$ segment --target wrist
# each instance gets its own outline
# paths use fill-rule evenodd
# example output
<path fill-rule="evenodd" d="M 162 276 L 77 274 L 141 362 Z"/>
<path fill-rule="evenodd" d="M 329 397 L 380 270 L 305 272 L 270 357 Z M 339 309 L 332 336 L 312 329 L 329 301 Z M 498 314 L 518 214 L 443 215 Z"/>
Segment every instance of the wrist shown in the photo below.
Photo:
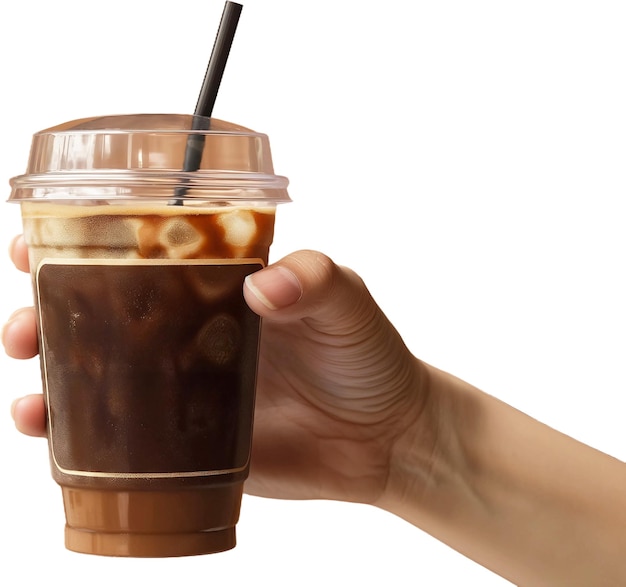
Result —
<path fill-rule="evenodd" d="M 420 389 L 416 391 L 416 396 L 421 398 L 422 404 L 418 415 L 412 419 L 401 436 L 397 438 L 391 451 L 387 486 L 377 506 L 408 520 L 440 538 L 442 528 L 438 528 L 437 519 L 456 507 L 462 492 L 466 499 L 473 499 L 468 465 L 458 423 L 458 414 L 465 413 L 469 418 L 472 411 L 472 396 L 462 392 L 470 388 L 468 384 L 423 362 L 418 361 Z"/>

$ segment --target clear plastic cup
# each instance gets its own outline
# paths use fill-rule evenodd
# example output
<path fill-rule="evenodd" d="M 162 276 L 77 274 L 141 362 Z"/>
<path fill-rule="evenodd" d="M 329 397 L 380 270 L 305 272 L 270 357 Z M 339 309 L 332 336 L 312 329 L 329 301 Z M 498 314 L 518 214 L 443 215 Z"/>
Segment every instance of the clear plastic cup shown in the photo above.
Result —
<path fill-rule="evenodd" d="M 220 552 L 234 547 L 244 481 L 249 469 L 260 322 L 243 301 L 242 287 L 245 276 L 267 264 L 277 204 L 289 201 L 286 178 L 274 174 L 268 136 L 222 121 L 210 120 L 191 116 L 139 114 L 77 120 L 34 134 L 26 174 L 12 179 L 10 201 L 20 203 L 29 256 L 38 322 L 42 381 L 46 406 L 52 476 L 62 488 L 66 517 L 66 547 L 73 551 L 104 555 L 150 557 L 176 556 Z"/>

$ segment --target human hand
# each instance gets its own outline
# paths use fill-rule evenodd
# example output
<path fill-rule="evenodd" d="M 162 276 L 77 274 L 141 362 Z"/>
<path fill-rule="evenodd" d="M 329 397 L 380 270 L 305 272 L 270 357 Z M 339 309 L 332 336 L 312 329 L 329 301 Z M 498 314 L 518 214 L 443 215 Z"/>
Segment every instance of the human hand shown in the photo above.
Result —
<path fill-rule="evenodd" d="M 419 396 L 417 382 L 421 365 L 408 351 L 397 333 L 374 302 L 360 278 L 348 269 L 337 266 L 325 254 L 300 250 L 249 278 L 244 288 L 244 294 L 250 307 L 263 317 L 251 474 L 245 486 L 248 493 L 278 498 L 329 499 L 374 503 L 384 491 L 393 444 L 408 426 L 418 418 L 425 398 Z M 23 308 L 12 315 L 2 332 L 6 353 L 15 358 L 30 358 L 37 354 L 35 315 L 32 308 Z M 45 437 L 45 411 L 42 395 L 31 395 L 14 402 L 13 415 L 17 427 L 22 433 Z M 28 271 L 27 248 L 19 236 L 10 246 L 11 259 L 19 270 Z"/>
<path fill-rule="evenodd" d="M 385 489 L 393 444 L 421 415 L 426 398 L 419 395 L 420 364 L 408 351 L 398 334 L 374 301 L 360 278 L 350 270 L 336 265 L 325 255 L 312 251 L 298 251 L 248 278 L 244 291 L 249 306 L 263 318 L 251 475 L 246 485 L 246 492 L 269 497 L 335 499 L 375 504 Z"/>

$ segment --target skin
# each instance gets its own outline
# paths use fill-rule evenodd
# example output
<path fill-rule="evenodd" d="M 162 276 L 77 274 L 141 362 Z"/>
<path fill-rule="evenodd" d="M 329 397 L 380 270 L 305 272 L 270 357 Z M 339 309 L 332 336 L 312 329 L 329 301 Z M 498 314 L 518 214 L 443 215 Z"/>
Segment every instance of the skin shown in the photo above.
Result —
<path fill-rule="evenodd" d="M 252 276 L 243 288 L 247 303 L 264 318 L 260 359 L 251 474 L 246 484 L 247 493 L 274 498 L 339 500 L 369 504 L 398 515 L 515 584 L 533 586 L 626 585 L 626 475 L 626 465 L 552 429 L 462 381 L 412 356 L 357 274 L 315 251 L 298 251 Z M 14 358 L 30 358 L 38 353 L 33 308 L 15 311 L 5 326 L 2 339 L 7 353 Z M 13 417 L 19 431 L 34 436 L 45 436 L 45 413 L 41 395 L 30 395 L 13 403 Z M 10 254 L 18 270 L 28 271 L 27 250 L 20 236 L 11 243 Z"/>

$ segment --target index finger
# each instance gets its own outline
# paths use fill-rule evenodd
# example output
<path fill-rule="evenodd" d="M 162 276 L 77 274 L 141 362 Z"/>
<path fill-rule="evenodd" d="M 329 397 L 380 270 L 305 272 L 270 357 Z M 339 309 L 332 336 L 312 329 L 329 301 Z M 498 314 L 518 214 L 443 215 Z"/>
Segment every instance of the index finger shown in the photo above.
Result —
<path fill-rule="evenodd" d="M 18 235 L 11 242 L 9 248 L 9 253 L 10 257 L 17 269 L 25 272 L 29 272 L 28 250 L 22 234 Z"/>

